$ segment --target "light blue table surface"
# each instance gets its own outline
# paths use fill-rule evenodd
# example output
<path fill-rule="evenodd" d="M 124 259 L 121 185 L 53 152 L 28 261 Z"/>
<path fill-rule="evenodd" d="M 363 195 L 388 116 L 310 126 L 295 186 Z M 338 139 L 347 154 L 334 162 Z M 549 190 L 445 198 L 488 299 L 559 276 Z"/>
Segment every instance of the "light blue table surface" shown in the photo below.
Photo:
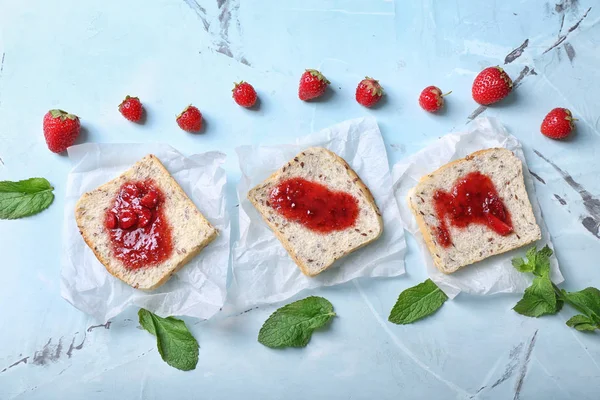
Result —
<path fill-rule="evenodd" d="M 49 108 L 62 108 L 81 116 L 85 142 L 166 142 L 187 154 L 217 149 L 226 153 L 231 217 L 237 220 L 235 186 L 240 174 L 234 147 L 241 144 L 282 143 L 346 119 L 369 115 L 376 117 L 386 143 L 390 165 L 420 149 L 446 132 L 465 130 L 469 115 L 478 108 L 469 94 L 474 75 L 486 66 L 502 64 L 513 79 L 523 75 L 513 95 L 482 113 L 497 118 L 523 142 L 530 169 L 539 177 L 535 186 L 566 281 L 562 286 L 570 291 L 600 285 L 600 101 L 600 4 L 599 0 L 523 1 L 400 1 L 332 0 L 244 1 L 237 0 L 85 1 L 1 0 L 0 7 L 0 180 L 15 180 L 36 176 L 46 176 L 56 188 L 56 202 L 45 212 L 24 220 L 0 222 L 0 399 L 419 399 L 600 399 L 600 340 L 598 334 L 582 334 L 564 325 L 573 312 L 568 306 L 559 315 L 530 320 L 511 311 L 519 294 L 482 297 L 461 295 L 446 304 L 435 316 L 406 327 L 387 323 L 387 316 L 399 293 L 427 277 L 414 240 L 408 235 L 407 274 L 396 279 L 366 280 L 310 292 L 330 299 L 339 315 L 328 328 L 315 334 L 307 348 L 275 351 L 256 343 L 258 328 L 277 306 L 271 305 L 238 316 L 202 321 L 185 319 L 201 345 L 197 370 L 183 374 L 161 361 L 153 338 L 138 327 L 135 308 L 102 325 L 65 302 L 59 295 L 61 230 L 66 177 L 71 167 L 68 158 L 48 152 L 41 130 L 42 117 Z M 551 141 L 539 134 L 539 125 L 547 111 L 558 106 L 569 107 L 578 119 L 576 136 L 564 142 Z M 304 68 L 318 68 L 333 82 L 328 99 L 308 104 L 297 100 L 297 83 Z M 380 108 L 368 111 L 353 100 L 356 83 L 366 75 L 379 78 L 387 93 Z M 416 103 L 419 92 L 430 83 L 453 92 L 442 115 L 425 114 Z M 207 127 L 202 135 L 187 134 L 178 128 L 173 117 L 191 102 L 203 111 Z M 231 101 L 232 82 L 244 79 L 254 84 L 262 101 L 258 111 L 243 110 Z M 149 117 L 142 127 L 125 121 L 115 108 L 126 94 L 141 96 Z M 523 44 L 522 54 L 507 55 Z"/>

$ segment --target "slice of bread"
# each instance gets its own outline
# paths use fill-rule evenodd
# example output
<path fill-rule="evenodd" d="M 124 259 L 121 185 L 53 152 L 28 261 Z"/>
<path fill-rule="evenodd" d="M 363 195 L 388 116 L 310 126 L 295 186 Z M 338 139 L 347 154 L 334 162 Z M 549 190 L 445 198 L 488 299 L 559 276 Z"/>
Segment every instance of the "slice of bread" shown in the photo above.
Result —
<path fill-rule="evenodd" d="M 257 209 L 303 273 L 308 276 L 315 276 L 331 266 L 335 261 L 379 238 L 383 231 L 383 224 L 381 214 L 369 190 L 345 161 L 331 151 L 318 147 L 305 149 L 263 182 L 249 191 L 247 197 Z M 357 200 L 358 216 L 352 227 L 327 233 L 316 232 L 297 222 L 288 220 L 270 205 L 268 200 L 272 191 L 279 183 L 292 178 L 301 178 L 324 185 L 330 190 L 336 192 L 344 192 L 351 195 Z"/>
<path fill-rule="evenodd" d="M 143 158 L 120 176 L 90 192 L 84 193 L 76 205 L 75 216 L 82 237 L 109 273 L 136 289 L 151 290 L 162 285 L 216 237 L 218 232 L 205 218 L 154 154 Z M 105 225 L 106 212 L 113 207 L 117 194 L 124 183 L 132 181 L 144 181 L 151 178 L 164 195 L 164 204 L 162 204 L 165 218 L 171 229 L 173 250 L 167 259 L 155 265 L 133 269 L 129 268 L 120 260 L 115 257 L 109 232 Z"/>
<path fill-rule="evenodd" d="M 502 148 L 493 148 L 475 152 L 465 158 L 448 163 L 420 180 L 416 187 L 408 193 L 408 202 L 436 266 L 443 273 L 450 274 L 463 267 L 494 255 L 503 253 L 523 246 L 541 239 L 541 231 L 535 219 L 525 186 L 521 161 L 509 150 Z M 440 225 L 434 205 L 434 195 L 438 190 L 451 191 L 457 180 L 472 172 L 479 172 L 490 177 L 511 218 L 513 231 L 504 237 L 485 225 L 473 223 L 464 227 L 457 227 L 447 224 L 452 242 L 448 248 L 437 243 L 435 232 Z"/>

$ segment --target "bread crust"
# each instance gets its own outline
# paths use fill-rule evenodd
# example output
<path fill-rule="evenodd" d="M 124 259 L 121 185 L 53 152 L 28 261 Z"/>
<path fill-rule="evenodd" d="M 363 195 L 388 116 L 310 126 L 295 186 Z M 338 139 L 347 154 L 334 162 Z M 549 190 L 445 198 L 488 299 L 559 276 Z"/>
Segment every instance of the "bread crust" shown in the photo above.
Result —
<path fill-rule="evenodd" d="M 365 196 L 368 204 L 372 207 L 376 214 L 379 227 L 379 232 L 375 237 L 351 249 L 344 249 L 339 255 L 335 256 L 332 262 L 323 266 L 320 270 L 312 272 L 308 265 L 299 257 L 294 246 L 267 217 L 264 213 L 260 212 L 261 216 L 264 220 L 304 275 L 310 277 L 314 277 L 332 266 L 336 261 L 353 252 L 373 242 L 379 238 L 383 232 L 383 221 L 381 213 L 377 205 L 371 192 L 361 179 L 345 160 L 330 150 L 319 147 L 315 147 L 318 149 L 325 152 L 335 160 L 332 162 L 337 162 L 343 165 L 349 176 L 360 189 Z M 248 192 L 247 197 L 256 209 L 260 210 L 259 204 L 256 197 L 252 195 L 254 190 L 266 183 L 277 180 L 283 172 L 283 167 L 281 167 L 267 178 L 263 183 L 252 189 Z M 312 148 L 303 150 L 306 152 Z"/>
<path fill-rule="evenodd" d="M 440 256 L 436 252 L 436 247 L 433 241 L 430 231 L 427 226 L 423 217 L 417 212 L 412 203 L 411 192 L 408 193 L 407 200 L 411 211 L 415 217 L 417 224 L 422 235 L 425 243 L 436 267 L 442 272 L 446 274 L 450 274 L 443 267 Z"/>
<path fill-rule="evenodd" d="M 414 188 L 410 190 L 407 196 L 407 201 L 410 209 L 414 216 L 425 243 L 436 267 L 444 274 L 451 274 L 467 266 L 495 255 L 501 254 L 512 250 L 515 248 L 507 248 L 490 255 L 475 257 L 471 258 L 468 262 L 456 269 L 449 269 L 445 268 L 440 255 L 436 253 L 437 247 L 431 234 L 431 230 L 428 228 L 424 218 L 417 210 L 413 201 L 415 196 L 414 192 L 419 185 L 432 178 L 434 175 L 465 161 L 469 161 L 473 158 L 490 152 L 499 151 L 509 152 L 514 156 L 513 152 L 505 148 L 490 148 L 477 151 L 470 154 L 463 158 L 449 162 L 432 172 L 422 177 Z M 521 179 L 524 179 L 522 162 L 518 159 Z M 536 238 L 522 243 L 522 246 L 532 243 L 541 238 L 541 235 Z M 534 214 L 530 200 L 527 205 L 530 212 Z"/>
<path fill-rule="evenodd" d="M 110 274 L 131 286 L 137 289 L 149 291 L 158 288 L 166 282 L 204 248 L 218 236 L 218 230 L 198 211 L 196 206 L 186 194 L 181 187 L 155 155 L 151 154 L 146 156 L 136 163 L 128 170 L 116 178 L 97 188 L 93 191 L 84 193 L 75 205 L 75 218 L 80 233 L 84 241 L 92 251 L 98 260 Z M 112 267 L 110 258 L 103 255 L 96 246 L 90 232 L 82 227 L 85 210 L 82 206 L 95 191 L 100 191 L 105 187 L 120 179 L 127 174 L 138 165 L 149 162 L 154 164 L 161 172 L 170 178 L 170 189 L 176 191 L 188 204 L 211 230 L 207 238 L 197 246 L 188 251 L 185 257 L 172 267 L 164 272 L 160 279 L 153 284 L 148 286 L 142 286 L 138 283 L 132 283 L 127 280 L 124 269 L 117 269 Z"/>

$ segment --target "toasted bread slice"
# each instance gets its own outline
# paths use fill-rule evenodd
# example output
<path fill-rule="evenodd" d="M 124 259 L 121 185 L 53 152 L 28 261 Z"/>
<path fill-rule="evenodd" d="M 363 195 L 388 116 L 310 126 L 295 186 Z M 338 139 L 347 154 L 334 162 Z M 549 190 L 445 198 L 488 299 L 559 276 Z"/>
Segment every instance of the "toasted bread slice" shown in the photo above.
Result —
<path fill-rule="evenodd" d="M 331 151 L 318 147 L 312 147 L 303 151 L 263 182 L 249 191 L 248 198 L 257 209 L 303 273 L 308 276 L 315 276 L 331 266 L 335 261 L 377 239 L 382 234 L 383 226 L 381 214 L 369 190 L 345 161 Z M 349 228 L 326 233 L 316 232 L 297 222 L 288 220 L 270 205 L 268 201 L 271 192 L 279 183 L 292 178 L 301 178 L 324 185 L 331 191 L 348 193 L 356 199 L 359 212 L 354 225 Z"/>
<path fill-rule="evenodd" d="M 493 148 L 475 152 L 465 158 L 448 163 L 420 180 L 416 187 L 408 193 L 408 202 L 436 266 L 443 273 L 450 274 L 463 267 L 494 255 L 499 254 L 524 246 L 541 238 L 540 228 L 537 224 L 526 190 L 523 176 L 522 163 L 511 151 L 503 148 Z M 447 224 L 452 242 L 448 248 L 438 243 L 435 232 L 440 225 L 434 205 L 434 195 L 438 190 L 451 191 L 457 180 L 472 172 L 480 172 L 490 178 L 511 219 L 513 231 L 504 237 L 483 224 L 470 224 L 465 227 L 457 227 Z"/>
<path fill-rule="evenodd" d="M 149 155 L 134 164 L 131 168 L 115 179 L 88 193 L 84 193 L 76 205 L 75 212 L 76 221 L 83 238 L 109 273 L 136 289 L 151 290 L 162 285 L 216 237 L 218 232 L 205 218 L 154 154 Z M 106 212 L 113 207 L 117 195 L 122 185 L 127 182 L 144 181 L 151 178 L 157 187 L 164 195 L 164 202 L 161 206 L 167 223 L 171 228 L 172 244 L 173 249 L 167 259 L 155 265 L 143 266 L 139 268 L 128 268 L 122 261 L 115 257 L 109 231 L 105 226 Z"/>

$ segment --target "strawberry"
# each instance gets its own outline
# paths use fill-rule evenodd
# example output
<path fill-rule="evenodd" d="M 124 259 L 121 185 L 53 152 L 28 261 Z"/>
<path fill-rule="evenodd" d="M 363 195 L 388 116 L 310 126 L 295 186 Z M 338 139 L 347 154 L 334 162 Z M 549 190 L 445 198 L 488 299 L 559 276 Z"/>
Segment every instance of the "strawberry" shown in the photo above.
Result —
<path fill-rule="evenodd" d="M 578 120 L 573 118 L 571 111 L 565 108 L 555 108 L 549 112 L 544 119 L 541 125 L 541 133 L 550 138 L 555 139 L 562 139 L 568 137 L 575 127 L 573 122 Z"/>
<path fill-rule="evenodd" d="M 419 103 L 422 108 L 427 111 L 432 113 L 437 111 L 444 106 L 444 101 L 443 97 L 453 92 L 450 92 L 443 94 L 439 88 L 435 86 L 427 86 L 421 93 L 419 97 Z"/>
<path fill-rule="evenodd" d="M 136 213 L 132 210 L 128 208 L 127 208 L 120 211 L 118 217 L 119 223 L 119 227 L 122 229 L 128 229 L 133 227 L 137 224 L 138 220 L 138 217 Z"/>
<path fill-rule="evenodd" d="M 495 216 L 490 213 L 489 212 L 486 216 L 488 222 L 490 227 L 495 231 L 499 233 L 500 235 L 505 236 L 513 232 L 513 228 L 509 225 Z"/>
<path fill-rule="evenodd" d="M 148 193 L 143 196 L 140 200 L 140 204 L 145 207 L 149 209 L 151 209 L 155 208 L 158 202 L 158 193 L 154 190 L 150 190 Z"/>
<path fill-rule="evenodd" d="M 256 102 L 257 98 L 257 94 L 255 90 L 252 85 L 246 82 L 242 81 L 239 83 L 234 83 L 234 88 L 232 89 L 234 101 L 240 106 L 248 108 L 253 106 Z"/>
<path fill-rule="evenodd" d="M 383 89 L 377 80 L 369 77 L 365 77 L 358 85 L 356 89 L 355 97 L 357 102 L 362 105 L 366 107 L 371 107 L 377 103 L 381 98 L 383 94 Z"/>
<path fill-rule="evenodd" d="M 111 212 L 112 213 L 107 214 L 106 223 L 107 228 L 110 229 L 116 229 L 118 225 L 118 223 L 117 218 L 115 214 Z"/>
<path fill-rule="evenodd" d="M 477 75 L 473 83 L 472 90 L 472 98 L 478 103 L 482 105 L 489 105 L 497 102 L 503 99 L 511 92 L 513 85 L 511 79 L 502 68 L 497 66 L 486 68 Z"/>
<path fill-rule="evenodd" d="M 128 94 L 118 108 L 121 114 L 128 120 L 134 122 L 138 122 L 142 117 L 143 111 L 143 107 L 138 97 L 131 97 Z"/>
<path fill-rule="evenodd" d="M 313 99 L 319 97 L 324 94 L 330 81 L 325 78 L 319 71 L 312 69 L 307 69 L 302 75 L 300 80 L 298 93 L 300 100 L 304 101 Z"/>
<path fill-rule="evenodd" d="M 152 211 L 146 208 L 142 208 L 138 211 L 137 218 L 138 227 L 144 227 L 149 224 L 152 218 Z"/>
<path fill-rule="evenodd" d="M 43 131 L 48 148 L 55 153 L 60 153 L 64 151 L 74 143 L 80 132 L 80 122 L 77 116 L 58 109 L 52 109 L 45 114 L 43 122 Z"/>
<path fill-rule="evenodd" d="M 180 128 L 186 131 L 191 132 L 199 131 L 202 127 L 202 115 L 198 108 L 192 105 L 190 105 L 177 116 L 176 120 Z"/>

